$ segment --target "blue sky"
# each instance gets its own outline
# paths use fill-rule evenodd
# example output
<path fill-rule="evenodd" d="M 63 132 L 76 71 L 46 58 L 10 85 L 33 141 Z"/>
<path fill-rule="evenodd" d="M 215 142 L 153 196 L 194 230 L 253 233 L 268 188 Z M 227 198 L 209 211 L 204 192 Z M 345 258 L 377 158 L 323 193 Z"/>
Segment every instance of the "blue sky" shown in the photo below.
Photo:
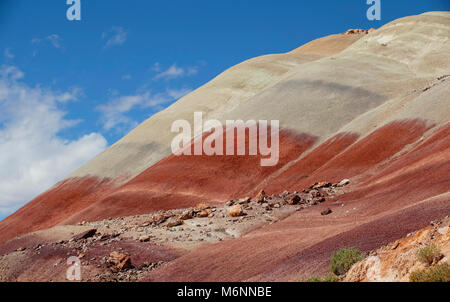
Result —
<path fill-rule="evenodd" d="M 154 1 L 132 0 L 81 0 L 82 21 L 70 21 L 66 19 L 66 0 L 2 0 L 0 4 L 0 149 L 0 219 L 48 188 L 120 138 L 134 127 L 153 114 L 163 109 L 186 93 L 202 85 L 226 69 L 246 59 L 265 54 L 289 51 L 316 38 L 345 31 L 350 28 L 377 28 L 397 18 L 433 10 L 449 10 L 450 0 L 382 0 L 382 21 L 370 21 L 366 19 L 367 0 L 327 1 L 273 0 L 174 0 Z"/>

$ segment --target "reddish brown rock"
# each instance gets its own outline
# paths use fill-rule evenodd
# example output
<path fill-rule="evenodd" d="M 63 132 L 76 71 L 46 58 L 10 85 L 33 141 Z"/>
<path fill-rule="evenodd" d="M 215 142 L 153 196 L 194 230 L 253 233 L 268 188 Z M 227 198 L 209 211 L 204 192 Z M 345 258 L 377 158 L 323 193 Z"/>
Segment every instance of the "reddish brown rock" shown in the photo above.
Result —
<path fill-rule="evenodd" d="M 244 213 L 241 205 L 237 204 L 239 205 L 232 206 L 234 207 L 229 208 L 228 212 L 231 217 L 239 217 L 244 215 Z"/>
<path fill-rule="evenodd" d="M 301 202 L 301 198 L 297 195 L 294 195 L 290 196 L 285 200 L 288 205 L 295 205 Z"/>
<path fill-rule="evenodd" d="M 90 229 L 77 235 L 73 237 L 73 240 L 77 241 L 79 240 L 86 239 L 92 237 L 96 234 L 97 230 L 95 229 Z"/>
<path fill-rule="evenodd" d="M 323 188 L 330 187 L 332 184 L 328 182 L 321 182 L 317 183 L 312 186 L 311 185 L 311 189 L 318 189 Z"/>
<path fill-rule="evenodd" d="M 179 220 L 188 220 L 193 218 L 194 214 L 194 212 L 192 211 L 187 211 L 185 212 L 181 215 L 179 216 Z"/>
<path fill-rule="evenodd" d="M 153 222 L 151 222 L 155 225 L 159 225 L 165 222 L 168 218 L 166 215 L 159 214 L 161 215 L 158 215 L 153 218 Z"/>
<path fill-rule="evenodd" d="M 197 216 L 197 217 L 201 218 L 205 218 L 209 216 L 212 212 L 212 210 L 211 209 L 207 209 L 205 210 L 204 210 L 198 213 Z"/>
<path fill-rule="evenodd" d="M 239 200 L 240 205 L 241 204 L 246 204 L 251 202 L 251 198 L 250 197 L 246 197 Z"/>
<path fill-rule="evenodd" d="M 125 270 L 131 268 L 131 258 L 127 255 L 123 253 L 115 251 L 114 251 L 112 252 L 111 252 L 108 259 L 107 260 L 107 265 L 113 269 L 118 270 Z"/>
<path fill-rule="evenodd" d="M 184 223 L 183 222 L 181 219 L 180 219 L 173 217 L 171 218 L 167 221 L 167 222 L 166 226 L 170 228 L 173 227 L 178 226 Z"/>
<path fill-rule="evenodd" d="M 325 210 L 321 212 L 321 215 L 324 216 L 328 215 L 332 213 L 332 210 L 328 208 L 328 209 Z"/>
<path fill-rule="evenodd" d="M 139 239 L 140 242 L 149 242 L 151 238 L 150 236 L 141 236 Z"/>
<path fill-rule="evenodd" d="M 322 203 L 326 201 L 325 197 L 319 197 L 315 200 L 319 203 Z"/>
<path fill-rule="evenodd" d="M 257 195 L 255 198 L 255 201 L 258 203 L 263 203 L 265 201 L 266 195 L 265 191 L 263 190 L 261 190 Z"/>

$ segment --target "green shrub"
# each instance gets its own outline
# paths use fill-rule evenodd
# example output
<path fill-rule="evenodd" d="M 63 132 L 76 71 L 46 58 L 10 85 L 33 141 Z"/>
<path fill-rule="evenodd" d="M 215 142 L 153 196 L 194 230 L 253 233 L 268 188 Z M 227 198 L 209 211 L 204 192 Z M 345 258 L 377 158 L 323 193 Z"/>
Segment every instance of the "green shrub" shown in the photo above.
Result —
<path fill-rule="evenodd" d="M 440 260 L 442 255 L 440 250 L 437 246 L 433 245 L 420 249 L 417 255 L 418 259 L 422 262 L 428 265 L 431 265 L 436 262 Z"/>
<path fill-rule="evenodd" d="M 339 278 L 334 274 L 331 273 L 322 278 L 317 276 L 315 276 L 307 280 L 306 282 L 339 282 Z"/>
<path fill-rule="evenodd" d="M 419 270 L 414 272 L 410 274 L 410 282 L 450 282 L 450 265 L 447 263 L 443 263 L 445 264 L 440 264 L 423 270 Z"/>
<path fill-rule="evenodd" d="M 362 252 L 355 248 L 345 248 L 338 251 L 334 252 L 331 258 L 330 270 L 335 274 L 339 276 L 344 274 L 356 263 L 366 258 Z"/>
<path fill-rule="evenodd" d="M 316 276 L 312 277 L 306 280 L 306 282 L 322 282 L 322 279 L 320 277 Z"/>
<path fill-rule="evenodd" d="M 322 279 L 322 282 L 339 282 L 339 277 L 332 273 L 331 273 L 327 275 Z"/>

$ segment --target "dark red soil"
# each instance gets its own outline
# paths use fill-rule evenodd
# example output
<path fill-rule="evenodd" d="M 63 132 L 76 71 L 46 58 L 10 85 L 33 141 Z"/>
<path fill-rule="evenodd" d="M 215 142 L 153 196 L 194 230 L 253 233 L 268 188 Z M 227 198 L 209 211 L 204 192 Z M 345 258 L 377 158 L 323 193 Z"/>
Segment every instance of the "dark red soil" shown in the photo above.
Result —
<path fill-rule="evenodd" d="M 101 181 L 94 177 L 87 177 L 78 179 L 70 179 L 60 183 L 50 190 L 44 193 L 23 207 L 12 215 L 0 222 L 0 243 L 4 242 L 15 237 L 31 232 L 52 227 L 60 223 L 72 215 L 78 212 L 97 201 L 109 193 L 116 187 L 113 182 L 107 179 Z"/>
<path fill-rule="evenodd" d="M 183 252 L 158 245 L 150 243 L 143 243 L 133 240 L 122 240 L 105 245 L 101 245 L 97 243 L 90 245 L 89 249 L 81 260 L 82 264 L 81 269 L 82 278 L 86 281 L 98 274 L 106 271 L 105 265 L 102 261 L 103 257 L 107 257 L 113 251 L 126 251 L 130 257 L 132 266 L 138 267 L 145 263 L 169 262 L 181 256 Z M 26 256 L 24 261 L 21 261 L 13 266 L 14 269 L 9 271 L 7 276 L 1 276 L 10 281 L 49 281 L 66 282 L 66 271 L 68 268 L 66 261 L 70 256 L 78 256 L 80 252 L 70 248 L 57 245 L 45 245 L 40 249 L 38 254 L 33 250 L 28 249 L 23 252 Z"/>
<path fill-rule="evenodd" d="M 162 210 L 191 207 L 201 202 L 218 203 L 223 203 L 233 198 L 238 198 L 244 196 L 250 192 L 269 176 L 310 148 L 315 143 L 315 138 L 304 134 L 297 135 L 287 131 L 280 131 L 280 156 L 278 164 L 272 167 L 260 167 L 261 156 L 179 156 L 171 155 L 148 169 L 108 196 L 71 218 L 66 222 L 76 222 L 82 220 L 92 221 L 109 217 L 123 216 L 139 214 Z"/>
<path fill-rule="evenodd" d="M 203 247 L 179 258 L 151 273 L 147 280 L 193 281 L 294 280 L 326 272 L 330 255 L 338 247 L 355 246 L 365 250 L 373 249 L 427 225 L 430 221 L 450 214 L 450 200 L 447 194 L 450 190 L 450 124 L 438 130 L 426 141 L 419 140 L 431 128 L 419 120 L 406 120 L 389 124 L 359 140 L 356 134 L 341 134 L 324 143 L 274 178 L 269 178 L 285 165 L 297 159 L 315 143 L 315 138 L 304 134 L 298 135 L 283 131 L 281 137 L 281 156 L 278 166 L 261 168 L 257 157 L 245 157 L 169 156 L 121 187 L 113 188 L 110 182 L 99 184 L 91 179 L 65 183 L 46 193 L 0 224 L 0 242 L 32 230 L 51 226 L 56 224 L 144 213 L 156 210 L 187 207 L 202 201 L 219 202 L 253 193 L 257 187 L 273 192 L 304 189 L 316 181 L 337 181 L 350 177 L 352 184 L 342 189 L 347 193 L 336 199 L 294 214 L 283 221 L 252 232 L 242 238 Z M 324 208 L 332 208 L 333 214 L 326 216 L 319 215 Z"/>
<path fill-rule="evenodd" d="M 265 187 L 265 191 L 270 194 L 286 190 L 294 191 L 301 187 L 306 187 L 312 183 L 318 182 L 324 180 L 319 178 L 321 176 L 315 176 L 314 172 L 338 155 L 355 142 L 360 137 L 356 134 L 347 133 L 343 133 L 337 135 L 320 145 L 303 158 L 291 166 L 275 178 L 271 180 L 269 184 Z"/>

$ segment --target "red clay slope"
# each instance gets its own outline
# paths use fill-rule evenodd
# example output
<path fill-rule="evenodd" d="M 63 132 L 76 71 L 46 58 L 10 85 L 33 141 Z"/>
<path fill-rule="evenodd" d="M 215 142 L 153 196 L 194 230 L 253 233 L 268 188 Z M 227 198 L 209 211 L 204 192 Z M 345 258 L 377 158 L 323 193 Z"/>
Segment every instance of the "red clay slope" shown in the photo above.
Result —
<path fill-rule="evenodd" d="M 426 226 L 430 221 L 450 214 L 450 160 L 450 125 L 441 129 L 430 138 L 410 150 L 406 150 L 396 158 L 388 161 L 393 155 L 420 138 L 427 128 L 421 121 L 404 121 L 388 125 L 362 140 L 325 165 L 336 169 L 331 169 L 330 177 L 344 177 L 349 173 L 354 176 L 358 175 L 359 182 L 349 187 L 350 192 L 339 197 L 339 203 L 331 200 L 317 208 L 313 207 L 297 213 L 282 221 L 253 232 L 239 239 L 203 247 L 174 261 L 149 275 L 147 280 L 156 281 L 189 281 L 300 280 L 315 274 L 324 274 L 327 270 L 328 260 L 333 251 L 341 247 L 355 246 L 367 251 L 402 237 L 410 232 Z M 367 162 L 365 152 L 370 152 L 369 146 L 379 151 L 373 155 L 376 159 Z M 321 216 L 319 211 L 328 206 L 333 210 L 333 215 Z M 395 145 L 386 144 L 387 139 L 392 139 L 392 134 L 398 134 Z M 341 170 L 337 169 L 337 163 L 344 165 Z M 384 161 L 382 165 L 374 166 Z"/>
<path fill-rule="evenodd" d="M 101 180 L 94 177 L 87 177 L 78 179 L 70 179 L 60 183 L 50 190 L 42 194 L 13 214 L 0 222 L 0 243 L 1 243 L 16 237 L 27 233 L 52 227 L 60 223 L 69 216 L 80 211 L 90 204 L 95 202 L 110 192 L 116 187 L 113 181 L 107 179 Z"/>
<path fill-rule="evenodd" d="M 121 187 L 115 187 L 111 181 L 98 182 L 94 179 L 82 179 L 65 182 L 41 196 L 2 223 L 0 227 L 2 241 L 12 238 L 18 234 L 63 223 L 102 219 L 111 216 L 123 216 L 170 208 L 180 208 L 193 205 L 201 201 L 223 202 L 233 197 L 241 197 L 257 189 L 263 188 L 273 192 L 281 192 L 287 188 L 300 190 L 319 180 L 334 181 L 349 177 L 353 180 L 348 193 L 339 197 L 339 205 L 331 200 L 320 206 L 296 213 L 285 220 L 253 232 L 242 238 L 204 247 L 186 255 L 157 270 L 149 276 L 147 280 L 187 280 L 192 281 L 231 280 L 295 280 L 326 271 L 328 258 L 333 250 L 341 246 L 356 246 L 368 251 L 424 226 L 431 220 L 450 214 L 450 201 L 446 194 L 450 188 L 450 124 L 438 130 L 428 139 L 421 142 L 421 137 L 431 128 L 419 120 L 404 120 L 389 124 L 359 140 L 356 134 L 340 134 L 320 145 L 264 186 L 257 186 L 288 163 L 297 159 L 314 144 L 315 138 L 304 134 L 298 135 L 282 130 L 280 163 L 274 167 L 260 168 L 258 157 L 244 157 L 170 156 Z M 325 217 L 319 215 L 324 206 L 333 208 L 333 214 Z"/>
<path fill-rule="evenodd" d="M 351 144 L 357 140 L 358 136 L 354 134 L 339 135 L 331 139 L 320 146 L 276 178 L 274 181 L 267 185 L 266 191 L 276 193 L 287 188 L 294 190 L 300 187 L 307 187 L 312 183 L 325 180 L 335 182 L 341 181 L 343 177 L 350 178 L 363 174 L 369 169 L 390 158 L 401 150 L 406 146 L 418 140 L 429 128 L 424 121 L 416 120 L 406 120 L 391 123 L 370 134 L 355 144 Z"/>
<path fill-rule="evenodd" d="M 270 175 L 300 155 L 311 147 L 316 139 L 305 134 L 295 134 L 289 131 L 280 131 L 280 156 L 278 164 L 272 167 L 260 167 L 261 156 L 205 156 L 179 156 L 171 155 L 150 168 L 102 200 L 87 208 L 67 221 L 71 223 L 83 220 L 91 221 L 111 217 L 132 215 L 162 210 L 190 207 L 194 206 L 200 202 L 222 203 L 234 198 L 245 196 Z M 248 147 L 248 131 L 246 137 Z"/>
<path fill-rule="evenodd" d="M 0 223 L 0 243 L 29 232 L 44 229 L 59 224 L 66 224 L 84 221 L 94 221 L 107 218 L 142 214 L 155 211 L 196 206 L 200 202 L 224 202 L 231 198 L 247 194 L 270 175 L 291 161 L 297 158 L 314 144 L 316 138 L 303 134 L 296 134 L 289 131 L 280 130 L 280 156 L 278 164 L 272 167 L 260 167 L 260 156 L 181 156 L 171 155 L 145 171 L 124 185 L 118 187 L 113 181 L 107 180 L 101 181 L 95 178 L 74 179 L 66 181 L 40 196 Z M 248 146 L 248 131 L 245 138 Z"/>

